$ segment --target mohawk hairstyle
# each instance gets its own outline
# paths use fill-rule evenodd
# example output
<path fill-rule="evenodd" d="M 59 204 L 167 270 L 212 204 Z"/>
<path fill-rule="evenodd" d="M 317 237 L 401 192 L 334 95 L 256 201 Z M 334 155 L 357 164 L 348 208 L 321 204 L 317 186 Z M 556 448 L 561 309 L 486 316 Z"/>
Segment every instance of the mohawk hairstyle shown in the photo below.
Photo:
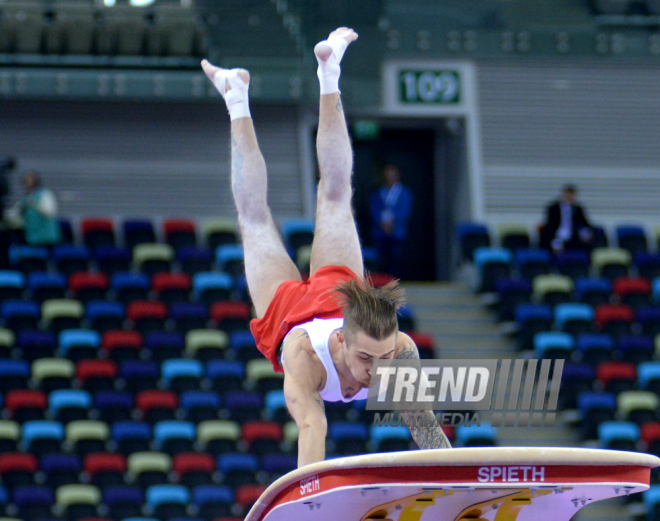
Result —
<path fill-rule="evenodd" d="M 361 330 L 368 336 L 376 340 L 383 340 L 398 330 L 398 326 L 396 310 L 405 304 L 404 290 L 400 286 L 398 280 L 394 280 L 379 288 L 374 287 L 367 279 L 352 279 L 336 286 L 335 290 L 339 294 L 338 299 L 344 310 L 344 332 L 350 336 L 356 334 Z"/>

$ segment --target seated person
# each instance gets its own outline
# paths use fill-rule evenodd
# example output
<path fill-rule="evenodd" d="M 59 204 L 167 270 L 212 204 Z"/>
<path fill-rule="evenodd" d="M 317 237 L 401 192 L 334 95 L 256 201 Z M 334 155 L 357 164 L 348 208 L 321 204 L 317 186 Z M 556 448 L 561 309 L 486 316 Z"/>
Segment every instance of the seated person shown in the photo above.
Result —
<path fill-rule="evenodd" d="M 541 247 L 555 252 L 565 250 L 590 250 L 593 238 L 593 231 L 582 206 L 576 203 L 577 188 L 573 185 L 569 184 L 563 187 L 559 200 L 548 205 L 546 221 L 541 230 L 540 243 Z"/>

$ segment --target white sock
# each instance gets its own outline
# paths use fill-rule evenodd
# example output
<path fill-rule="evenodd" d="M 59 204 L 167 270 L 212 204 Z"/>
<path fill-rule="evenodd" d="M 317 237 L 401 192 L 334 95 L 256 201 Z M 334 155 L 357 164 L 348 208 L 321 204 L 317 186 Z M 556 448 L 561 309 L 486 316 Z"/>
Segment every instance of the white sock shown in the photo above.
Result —
<path fill-rule="evenodd" d="M 320 83 L 320 94 L 331 94 L 339 91 L 339 79 L 341 71 L 340 63 L 344 53 L 349 43 L 342 36 L 332 36 L 327 40 L 318 43 L 327 44 L 332 50 L 332 52 L 327 60 L 323 61 L 317 57 L 318 66 L 317 73 Z"/>
<path fill-rule="evenodd" d="M 229 70 L 221 69 L 214 74 L 214 84 L 225 100 L 230 116 L 231 120 L 244 117 L 251 117 L 249 106 L 249 101 L 248 94 L 249 84 L 245 83 L 238 75 L 238 69 L 233 69 Z M 226 83 L 227 81 L 232 89 L 226 91 Z"/>

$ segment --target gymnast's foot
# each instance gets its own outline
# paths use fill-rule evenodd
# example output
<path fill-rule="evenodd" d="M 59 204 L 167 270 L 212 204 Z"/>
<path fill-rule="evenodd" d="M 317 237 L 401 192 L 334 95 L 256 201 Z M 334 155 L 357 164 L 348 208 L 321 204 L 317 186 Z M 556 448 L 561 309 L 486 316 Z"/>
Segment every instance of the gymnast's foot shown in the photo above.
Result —
<path fill-rule="evenodd" d="M 244 69 L 224 69 L 213 65 L 207 60 L 203 60 L 201 64 L 204 71 L 207 76 L 214 84 L 218 91 L 224 98 L 232 120 L 242 117 L 250 117 L 248 92 L 249 86 L 250 76 L 248 71 Z"/>
<path fill-rule="evenodd" d="M 314 50 L 318 64 L 317 74 L 319 78 L 321 90 L 321 94 L 331 94 L 339 91 L 339 77 L 341 72 L 340 63 L 344 53 L 349 44 L 358 38 L 357 33 L 351 28 L 341 27 L 330 33 L 328 39 L 320 42 L 315 46 Z"/>

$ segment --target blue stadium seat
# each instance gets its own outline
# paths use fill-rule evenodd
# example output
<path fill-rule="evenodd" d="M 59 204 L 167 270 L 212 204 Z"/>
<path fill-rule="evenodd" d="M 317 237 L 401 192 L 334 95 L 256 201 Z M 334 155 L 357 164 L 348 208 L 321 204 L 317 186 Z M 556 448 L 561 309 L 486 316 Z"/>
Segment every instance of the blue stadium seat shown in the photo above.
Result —
<path fill-rule="evenodd" d="M 252 484 L 256 482 L 256 474 L 260 469 L 259 461 L 256 455 L 248 453 L 239 453 L 238 452 L 221 454 L 217 460 L 217 466 L 223 475 L 223 483 L 235 489 L 240 486 L 248 484 Z"/>
<path fill-rule="evenodd" d="M 203 302 L 208 305 L 216 301 L 229 300 L 234 287 L 234 280 L 231 275 L 226 273 L 210 272 L 201 272 L 194 275 L 192 281 L 194 297 L 198 300 Z"/>
<path fill-rule="evenodd" d="M 647 241 L 645 232 L 643 228 L 637 225 L 621 225 L 616 228 L 617 241 L 619 247 L 627 250 L 632 253 L 645 252 L 647 249 Z"/>
<path fill-rule="evenodd" d="M 265 410 L 267 419 L 280 422 L 278 423 L 285 423 L 288 414 L 283 390 L 274 390 L 268 392 L 265 396 Z"/>
<path fill-rule="evenodd" d="M 82 463 L 80 457 L 74 454 L 54 453 L 42 456 L 40 460 L 40 469 L 45 475 L 45 484 L 54 489 L 65 484 L 73 484 L 79 482 L 79 475 L 82 470 Z"/>
<path fill-rule="evenodd" d="M 51 392 L 48 397 L 49 403 L 49 410 L 52 418 L 65 424 L 73 421 L 87 419 L 89 410 L 92 405 L 92 397 L 87 391 L 76 389 L 59 389 Z"/>
<path fill-rule="evenodd" d="M 187 420 L 195 423 L 199 423 L 203 421 L 218 419 L 218 415 L 221 405 L 221 400 L 219 395 L 212 391 L 191 390 L 182 393 L 180 397 L 180 406 L 185 411 Z"/>
<path fill-rule="evenodd" d="M 186 509 L 187 505 L 190 501 L 190 494 L 189 489 L 181 485 L 162 484 L 150 486 L 146 491 L 146 503 L 149 510 L 153 516 L 161 520 L 169 520 L 173 518 L 186 516 Z"/>
<path fill-rule="evenodd" d="M 9 270 L 0 270 L 0 301 L 15 299 L 20 299 L 23 290 L 26 284 L 25 275 L 19 271 Z"/>
<path fill-rule="evenodd" d="M 229 348 L 234 352 L 236 359 L 245 363 L 254 359 L 262 358 L 264 356 L 257 350 L 255 340 L 252 334 L 248 329 L 244 331 L 235 331 L 230 334 Z"/>
<path fill-rule="evenodd" d="M 128 421 L 131 419 L 131 413 L 134 406 L 134 399 L 132 393 L 117 391 L 100 391 L 94 394 L 94 407 L 98 412 L 99 420 L 109 423 Z"/>
<path fill-rule="evenodd" d="M 642 329 L 642 333 L 647 336 L 656 337 L 660 332 L 660 306 L 654 307 L 641 307 L 636 310 L 636 318 Z"/>
<path fill-rule="evenodd" d="M 532 286 L 530 281 L 526 279 L 514 278 L 503 278 L 496 281 L 495 286 L 495 290 L 498 295 L 498 302 L 497 309 L 498 321 L 510 321 L 514 319 L 514 313 L 516 306 L 529 302 L 532 292 Z"/>
<path fill-rule="evenodd" d="M 147 299 L 151 284 L 149 277 L 143 273 L 138 273 L 120 272 L 112 275 L 110 284 L 117 300 L 125 304 L 134 301 L 143 300 Z"/>
<path fill-rule="evenodd" d="M 550 273 L 552 262 L 552 257 L 549 251 L 542 249 L 519 249 L 514 253 L 515 265 L 521 277 L 532 280 L 536 276 Z"/>
<path fill-rule="evenodd" d="M 464 260 L 469 261 L 473 260 L 473 254 L 475 250 L 481 247 L 488 247 L 491 243 L 489 233 L 487 227 L 480 223 L 464 222 L 457 225 L 457 235 L 461 249 L 461 253 Z"/>
<path fill-rule="evenodd" d="M 101 336 L 99 332 L 94 330 L 74 329 L 61 331 L 58 336 L 59 352 L 60 356 L 67 358 L 75 362 L 85 359 L 96 358 L 97 352 L 101 345 Z"/>
<path fill-rule="evenodd" d="M 22 331 L 17 334 L 16 339 L 16 347 L 20 349 L 21 353 L 21 358 L 29 362 L 42 358 L 49 358 L 53 356 L 57 347 L 57 343 L 55 334 L 49 331 L 43 331 L 35 330 L 33 331 Z"/>
<path fill-rule="evenodd" d="M 31 369 L 28 361 L 22 360 L 0 359 L 0 390 L 4 393 L 16 389 L 26 388 L 27 381 L 31 374 Z"/>
<path fill-rule="evenodd" d="M 212 269 L 213 259 L 213 255 L 210 249 L 205 247 L 191 246 L 176 248 L 176 260 L 180 263 L 182 272 L 195 276 L 193 275 L 203 272 L 208 272 Z"/>
<path fill-rule="evenodd" d="M 196 437 L 196 426 L 191 422 L 171 420 L 173 421 L 162 421 L 155 424 L 154 429 L 154 442 L 157 450 L 173 455 L 184 452 L 190 452 Z"/>
<path fill-rule="evenodd" d="M 156 239 L 155 229 L 151 221 L 146 219 L 130 219 L 123 222 L 124 243 L 126 247 L 132 250 L 137 244 L 153 243 L 157 242 Z"/>
<path fill-rule="evenodd" d="M 220 393 L 235 391 L 242 389 L 243 382 L 246 376 L 245 364 L 236 360 L 231 361 L 225 360 L 210 360 L 206 366 L 206 376 L 212 381 L 213 389 Z"/>
<path fill-rule="evenodd" d="M 231 507 L 234 502 L 234 492 L 229 486 L 209 485 L 196 486 L 192 491 L 192 503 L 198 507 L 198 515 L 207 520 L 231 516 Z"/>
<path fill-rule="evenodd" d="M 656 361 L 641 362 L 637 367 L 638 388 L 645 390 L 649 390 L 660 394 L 660 362 Z"/>
<path fill-rule="evenodd" d="M 592 388 L 595 378 L 595 372 L 593 368 L 586 364 L 578 364 L 566 362 L 562 374 L 562 380 L 559 397 L 559 410 L 577 408 L 577 397 L 580 393 L 590 391 Z"/>
<path fill-rule="evenodd" d="M 335 444 L 335 453 L 344 455 L 355 454 L 360 454 L 366 452 L 366 443 L 369 433 L 367 425 L 363 423 L 335 422 L 328 425 L 328 438 L 332 440 Z"/>
<path fill-rule="evenodd" d="M 593 324 L 595 316 L 594 310 L 590 305 L 582 303 L 574 303 L 561 303 L 556 306 L 554 312 L 554 319 L 556 328 L 562 331 L 569 333 L 574 336 L 583 333 L 587 333 L 593 331 Z"/>
<path fill-rule="evenodd" d="M 33 272 L 28 275 L 27 282 L 27 287 L 30 292 L 31 298 L 38 303 L 42 303 L 46 300 L 64 298 L 67 287 L 67 281 L 65 275 L 61 273 L 37 272 Z"/>
<path fill-rule="evenodd" d="M 34 519 L 46 519 L 52 516 L 51 509 L 54 503 L 54 497 L 53 490 L 46 486 L 19 486 L 14 489 L 12 493 L 12 502 L 17 508 L 18 514 L 21 518 L 29 520 Z"/>
<path fill-rule="evenodd" d="M 584 439 L 594 439 L 598 437 L 598 425 L 603 422 L 608 421 L 613 421 L 617 406 L 616 397 L 613 393 L 586 392 L 578 395 L 577 400 L 578 409 L 581 415 L 580 424 Z"/>
<path fill-rule="evenodd" d="M 263 407 L 263 397 L 259 394 L 255 392 L 239 391 L 231 391 L 226 393 L 223 397 L 225 405 L 230 414 L 230 419 L 241 424 L 250 421 L 258 421 L 261 417 L 261 410 Z"/>
<path fill-rule="evenodd" d="M 147 422 L 127 421 L 113 423 L 111 426 L 111 438 L 117 445 L 117 451 L 125 455 L 137 452 L 149 451 L 149 444 L 152 438 L 152 428 Z"/>
<path fill-rule="evenodd" d="M 91 327 L 96 330 L 102 333 L 114 329 L 122 329 L 126 314 L 125 306 L 121 302 L 105 301 L 93 301 L 87 303 L 85 307 L 85 315 Z"/>
<path fill-rule="evenodd" d="M 629 362 L 637 365 L 643 362 L 649 361 L 653 358 L 655 346 L 652 338 L 645 336 L 638 336 L 624 335 L 617 338 L 617 351 L 621 360 L 625 362 Z"/>
<path fill-rule="evenodd" d="M 120 519 L 140 517 L 142 506 L 144 502 L 144 495 L 141 489 L 133 486 L 117 485 L 103 488 L 103 503 L 108 507 L 108 517 L 111 519 L 122 520 Z"/>
<path fill-rule="evenodd" d="M 600 363 L 606 361 L 611 360 L 615 347 L 615 340 L 609 335 L 601 333 L 586 333 L 578 336 L 576 340 L 576 347 L 581 357 L 581 361 L 595 368 Z"/>
<path fill-rule="evenodd" d="M 575 279 L 582 277 L 588 277 L 591 262 L 589 254 L 585 251 L 577 250 L 567 250 L 555 253 L 555 262 L 560 273 Z"/>
<path fill-rule="evenodd" d="M 163 362 L 161 366 L 161 381 L 165 387 L 179 393 L 192 390 L 199 389 L 200 381 L 203 377 L 204 373 L 204 366 L 200 361 L 187 359 L 171 359 Z"/>
<path fill-rule="evenodd" d="M 414 315 L 414 311 L 411 305 L 406 304 L 397 310 L 397 318 L 400 331 L 413 331 L 416 329 Z"/>
<path fill-rule="evenodd" d="M 492 248 L 479 248 L 474 251 L 474 263 L 477 268 L 480 275 L 480 279 L 479 292 L 493 292 L 495 289 L 495 283 L 498 279 L 510 277 L 513 259 L 513 255 L 508 249 L 500 248 Z"/>
<path fill-rule="evenodd" d="M 308 246 L 312 244 L 315 226 L 313 220 L 309 219 L 286 219 L 281 225 L 281 230 L 283 241 L 286 246 L 294 251 L 303 246 Z"/>
<path fill-rule="evenodd" d="M 575 346 L 575 340 L 570 334 L 562 332 L 549 331 L 547 332 L 539 332 L 533 338 L 535 355 L 537 359 L 570 359 L 571 353 Z"/>
<path fill-rule="evenodd" d="M 271 475 L 271 479 L 278 477 L 297 468 L 297 456 L 293 454 L 271 453 L 263 456 L 261 465 L 261 469 Z"/>
<path fill-rule="evenodd" d="M 0 303 L 0 314 L 4 322 L 5 327 L 15 332 L 23 330 L 37 329 L 39 320 L 41 313 L 41 308 L 37 302 L 20 300 L 8 300 Z"/>
<path fill-rule="evenodd" d="M 24 423 L 22 427 L 22 442 L 28 451 L 33 453 L 38 456 L 55 452 L 59 452 L 61 443 L 64 439 L 64 427 L 60 422 L 44 420 L 35 420 Z"/>
<path fill-rule="evenodd" d="M 632 422 L 609 421 L 598 424 L 598 439 L 601 447 L 609 449 L 635 451 L 637 443 L 640 439 L 640 430 L 638 425 Z"/>
<path fill-rule="evenodd" d="M 203 303 L 177 302 L 170 305 L 170 317 L 175 323 L 176 330 L 184 334 L 194 329 L 203 329 L 207 326 L 208 318 L 208 311 L 207 306 Z"/>
<path fill-rule="evenodd" d="M 411 436 L 410 429 L 405 426 L 376 426 L 372 425 L 369 430 L 370 438 L 374 450 L 378 452 L 389 452 L 409 450 Z"/>
<path fill-rule="evenodd" d="M 243 246 L 231 244 L 226 244 L 217 247 L 215 256 L 216 264 L 219 270 L 229 274 L 235 276 L 244 272 L 244 267 L 243 263 L 244 257 Z"/>
<path fill-rule="evenodd" d="M 612 292 L 612 285 L 611 281 L 605 278 L 599 278 L 581 277 L 575 280 L 575 300 L 585 303 L 595 307 L 599 305 L 608 303 Z"/>
<path fill-rule="evenodd" d="M 47 248 L 12 244 L 8 249 L 9 257 L 10 267 L 23 273 L 28 273 L 38 271 L 47 271 L 47 266 L 49 255 Z"/>
<path fill-rule="evenodd" d="M 642 493 L 643 501 L 648 520 L 657 520 L 660 516 L 660 484 L 651 484 L 649 489 Z"/>
<path fill-rule="evenodd" d="M 162 331 L 154 331 L 148 333 L 145 337 L 145 348 L 150 352 L 150 359 L 156 362 L 162 362 L 168 359 L 175 358 L 180 358 L 185 348 L 185 340 L 184 335 L 178 332 Z"/>
<path fill-rule="evenodd" d="M 660 253 L 656 252 L 651 253 L 649 252 L 640 252 L 633 254 L 633 261 L 637 268 L 639 276 L 649 279 L 653 279 L 660 276 Z"/>
<path fill-rule="evenodd" d="M 100 246 L 94 250 L 93 256 L 97 264 L 98 270 L 109 275 L 113 275 L 116 273 L 129 271 L 132 258 L 131 251 L 126 248 L 114 246 Z"/>
<path fill-rule="evenodd" d="M 52 255 L 57 271 L 63 274 L 67 277 L 75 272 L 88 271 L 90 254 L 88 247 L 69 244 L 65 244 L 54 247 Z"/>
<path fill-rule="evenodd" d="M 539 305 L 533 304 L 519 304 L 514 311 L 514 316 L 518 331 L 518 344 L 519 350 L 529 350 L 533 349 L 533 338 L 536 333 L 550 330 L 552 325 L 552 309 L 549 305 L 543 304 Z"/>
<path fill-rule="evenodd" d="M 481 422 L 481 425 L 461 426 L 456 427 L 456 444 L 463 447 L 490 446 L 495 446 L 497 438 L 497 430 L 491 426 L 488 422 Z"/>
<path fill-rule="evenodd" d="M 156 383 L 160 376 L 160 369 L 159 364 L 153 361 L 135 360 L 126 360 L 120 364 L 120 377 L 124 379 L 127 390 L 133 393 L 156 388 Z"/>

